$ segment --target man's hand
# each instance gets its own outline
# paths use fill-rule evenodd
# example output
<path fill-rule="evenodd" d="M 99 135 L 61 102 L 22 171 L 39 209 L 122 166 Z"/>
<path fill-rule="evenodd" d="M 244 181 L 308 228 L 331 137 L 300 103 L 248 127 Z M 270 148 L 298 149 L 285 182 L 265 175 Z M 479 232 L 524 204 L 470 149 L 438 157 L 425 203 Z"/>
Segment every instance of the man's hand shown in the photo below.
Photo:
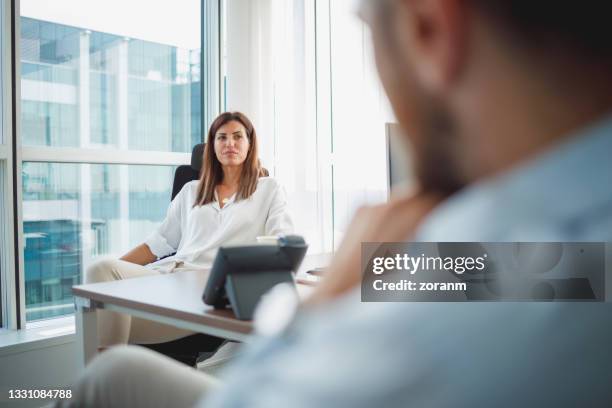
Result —
<path fill-rule="evenodd" d="M 324 277 L 311 297 L 304 301 L 304 305 L 315 305 L 339 297 L 360 284 L 362 276 L 361 269 L 361 242 L 401 242 L 410 238 L 426 215 L 438 204 L 442 201 L 443 197 L 432 194 L 418 194 L 420 195 L 401 196 L 393 198 L 387 203 L 380 205 L 360 208 L 356 213 Z"/>

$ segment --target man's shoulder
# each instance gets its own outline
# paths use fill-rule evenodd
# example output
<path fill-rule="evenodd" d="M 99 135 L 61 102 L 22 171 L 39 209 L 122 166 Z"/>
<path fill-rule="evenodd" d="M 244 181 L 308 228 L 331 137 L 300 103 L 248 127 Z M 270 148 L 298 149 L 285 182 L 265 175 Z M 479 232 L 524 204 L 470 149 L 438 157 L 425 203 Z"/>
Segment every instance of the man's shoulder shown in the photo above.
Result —
<path fill-rule="evenodd" d="M 534 241 L 543 240 L 552 241 L 593 240 L 602 237 L 612 238 L 612 232 L 607 232 L 599 225 L 609 225 L 612 220 L 612 186 L 609 182 L 609 176 L 612 172 L 612 163 L 609 159 L 609 152 L 612 147 L 612 119 L 581 131 L 532 158 L 504 172 L 467 186 L 433 211 L 420 228 L 419 235 L 420 240 L 485 241 Z"/>

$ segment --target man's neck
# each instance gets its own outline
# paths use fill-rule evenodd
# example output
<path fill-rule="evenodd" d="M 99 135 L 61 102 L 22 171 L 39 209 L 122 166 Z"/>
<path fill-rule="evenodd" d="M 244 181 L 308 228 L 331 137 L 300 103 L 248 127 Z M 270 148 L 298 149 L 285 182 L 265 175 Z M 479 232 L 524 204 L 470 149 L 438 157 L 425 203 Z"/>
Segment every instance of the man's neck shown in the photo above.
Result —
<path fill-rule="evenodd" d="M 505 76 L 494 73 L 489 75 L 475 93 L 469 96 L 464 102 L 463 121 L 461 125 L 461 131 L 469 150 L 464 156 L 462 166 L 466 171 L 465 178 L 469 181 L 485 178 L 504 171 L 538 155 L 566 139 L 575 135 L 583 128 L 612 112 L 612 93 L 597 89 L 596 81 L 576 81 L 554 86 L 544 78 L 536 78 L 525 73 Z M 609 79 L 600 83 L 609 83 Z"/>

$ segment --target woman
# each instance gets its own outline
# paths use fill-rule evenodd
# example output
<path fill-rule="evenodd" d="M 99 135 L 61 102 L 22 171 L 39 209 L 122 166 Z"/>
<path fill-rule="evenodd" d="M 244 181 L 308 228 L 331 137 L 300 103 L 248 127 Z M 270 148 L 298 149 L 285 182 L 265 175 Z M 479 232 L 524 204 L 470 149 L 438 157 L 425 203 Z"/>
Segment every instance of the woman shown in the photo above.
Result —
<path fill-rule="evenodd" d="M 109 281 L 174 272 L 178 270 L 198 270 L 210 268 L 219 247 L 225 245 L 241 245 L 254 243 L 257 236 L 292 233 L 293 225 L 288 213 L 284 191 L 275 179 L 265 177 L 266 172 L 260 165 L 256 132 L 250 120 L 241 112 L 226 112 L 217 117 L 209 129 L 200 179 L 186 184 L 171 203 L 165 219 L 144 243 L 131 250 L 119 260 L 105 260 L 94 263 L 86 270 L 85 283 Z M 166 342 L 187 336 L 191 332 L 162 324 L 113 312 L 100 310 L 98 314 L 99 347 L 104 348 L 115 344 L 128 343 L 142 344 Z"/>

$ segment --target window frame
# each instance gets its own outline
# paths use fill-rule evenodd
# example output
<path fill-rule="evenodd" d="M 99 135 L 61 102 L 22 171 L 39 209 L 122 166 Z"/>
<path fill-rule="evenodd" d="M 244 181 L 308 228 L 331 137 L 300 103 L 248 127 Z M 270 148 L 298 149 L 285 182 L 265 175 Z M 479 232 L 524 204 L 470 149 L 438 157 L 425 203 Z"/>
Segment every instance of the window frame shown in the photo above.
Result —
<path fill-rule="evenodd" d="M 319 205 L 322 209 L 322 218 L 321 233 L 323 237 L 325 250 L 333 252 L 338 244 L 335 235 L 335 222 L 334 217 L 335 211 L 334 190 L 333 112 L 332 105 L 333 97 L 332 54 L 331 17 L 330 0 L 311 0 L 310 23 L 308 28 L 314 35 L 315 70 L 316 82 L 316 124 L 318 143 L 317 157 L 320 163 L 318 170 L 319 183 L 323 187 L 319 195 Z"/>
<path fill-rule="evenodd" d="M 0 219 L 8 221 L 4 230 L 0 229 L 0 243 L 4 257 L 0 259 L 3 263 L 0 290 L 2 300 L 1 311 L 5 328 L 17 330 L 26 328 L 24 239 L 23 232 L 22 199 L 22 176 L 21 178 L 23 162 L 83 163 L 96 164 L 147 165 L 177 166 L 190 163 L 191 153 L 124 150 L 112 148 L 91 149 L 83 148 L 65 148 L 38 146 L 21 146 L 21 119 L 20 104 L 21 100 L 20 33 L 20 0 L 3 0 L 4 9 L 3 25 L 10 35 L 3 36 L 2 51 L 3 60 L 11 62 L 8 72 L 2 72 L 2 90 L 4 98 L 3 115 L 4 144 L 0 144 L 0 166 L 4 164 L 6 171 L 0 173 L 0 177 L 4 176 L 4 180 L 0 180 L 0 191 L 4 190 L 3 201 L 13 205 L 5 205 Z M 201 113 L 202 129 L 207 129 L 208 124 L 219 114 L 222 99 L 220 91 L 220 24 L 221 0 L 200 0 L 201 14 L 200 36 L 201 40 L 200 66 L 201 98 Z M 66 316 L 47 319 L 60 319 Z M 8 141 L 6 135 L 12 135 Z"/>
<path fill-rule="evenodd" d="M 6 329 L 17 329 L 19 325 L 17 310 L 18 300 L 17 272 L 15 259 L 16 249 L 14 205 L 16 201 L 14 185 L 14 165 L 16 154 L 14 143 L 15 136 L 12 124 L 14 119 L 13 102 L 16 90 L 12 87 L 15 69 L 12 57 L 14 53 L 14 28 L 12 23 L 13 17 L 14 1 L 5 1 L 1 3 L 2 33 L 0 47 L 2 61 L 0 65 L 1 101 L 1 129 L 3 136 L 0 145 L 0 203 L 0 218 L 2 222 L 0 226 L 0 311 L 2 315 L 2 327 Z"/>

